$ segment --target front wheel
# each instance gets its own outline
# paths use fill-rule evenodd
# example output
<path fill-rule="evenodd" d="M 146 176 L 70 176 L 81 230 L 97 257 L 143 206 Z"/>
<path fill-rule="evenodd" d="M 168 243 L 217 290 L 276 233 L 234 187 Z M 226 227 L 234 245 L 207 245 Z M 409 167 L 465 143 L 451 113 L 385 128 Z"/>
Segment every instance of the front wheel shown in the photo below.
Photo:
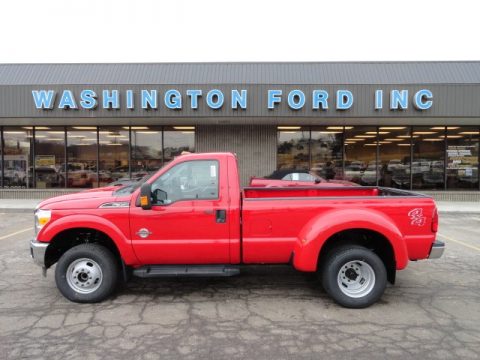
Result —
<path fill-rule="evenodd" d="M 336 302 L 345 307 L 352 308 L 364 308 L 369 306 L 378 301 L 383 294 L 387 283 L 387 275 L 385 265 L 378 255 L 364 247 L 353 245 L 348 246 L 342 246 L 332 250 L 326 258 L 322 268 L 322 283 L 325 290 Z"/>
<path fill-rule="evenodd" d="M 55 271 L 55 278 L 57 286 L 61 293 L 70 301 L 82 303 L 92 303 L 99 302 L 103 300 L 113 293 L 117 282 L 118 274 L 118 268 L 116 259 L 110 251 L 103 246 L 96 244 L 81 244 L 70 249 L 61 256 L 57 264 Z"/>

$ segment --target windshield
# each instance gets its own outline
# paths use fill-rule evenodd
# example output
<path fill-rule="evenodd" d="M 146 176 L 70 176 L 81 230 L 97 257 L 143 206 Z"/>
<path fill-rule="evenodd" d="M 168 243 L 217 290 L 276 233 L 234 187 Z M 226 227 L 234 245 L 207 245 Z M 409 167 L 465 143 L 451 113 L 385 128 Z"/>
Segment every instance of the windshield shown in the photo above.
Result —
<path fill-rule="evenodd" d="M 152 173 L 143 177 L 141 180 L 137 181 L 125 186 L 119 188 L 118 190 L 114 191 L 114 194 L 118 196 L 130 194 L 132 193 L 155 174 L 156 173 Z"/>

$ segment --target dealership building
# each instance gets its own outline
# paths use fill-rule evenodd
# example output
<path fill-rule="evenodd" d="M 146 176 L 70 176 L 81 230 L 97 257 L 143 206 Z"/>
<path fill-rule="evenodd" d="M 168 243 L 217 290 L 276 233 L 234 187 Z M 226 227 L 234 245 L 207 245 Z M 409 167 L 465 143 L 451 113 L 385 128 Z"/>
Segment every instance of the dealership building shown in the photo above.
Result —
<path fill-rule="evenodd" d="M 114 181 L 131 177 L 138 178 L 156 170 L 182 152 L 232 151 L 238 155 L 242 182 L 245 186 L 251 176 L 275 176 L 297 170 L 299 178 L 310 174 L 328 179 L 344 179 L 363 185 L 379 185 L 442 194 L 462 194 L 469 199 L 479 194 L 480 84 L 480 62 L 368 62 L 300 63 L 152 63 L 130 64 L 0 64 L 0 123 L 1 139 L 0 198 L 40 197 L 106 185 Z"/>

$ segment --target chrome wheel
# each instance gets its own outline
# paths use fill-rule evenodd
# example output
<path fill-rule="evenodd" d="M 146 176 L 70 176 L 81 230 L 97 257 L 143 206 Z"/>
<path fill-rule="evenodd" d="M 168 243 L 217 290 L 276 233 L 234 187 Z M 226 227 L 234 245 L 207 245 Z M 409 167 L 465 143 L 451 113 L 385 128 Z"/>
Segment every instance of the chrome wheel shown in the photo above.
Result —
<path fill-rule="evenodd" d="M 66 273 L 66 279 L 69 286 L 76 292 L 84 294 L 90 294 L 97 290 L 101 285 L 103 278 L 103 274 L 100 266 L 94 260 L 86 258 L 81 258 L 72 262 L 68 267 Z"/>
<path fill-rule="evenodd" d="M 350 261 L 344 264 L 340 269 L 337 276 L 337 280 L 338 286 L 343 293 L 349 297 L 354 298 L 360 298 L 369 294 L 375 286 L 375 272 L 369 264 L 363 261 L 358 260 L 354 261 Z"/>

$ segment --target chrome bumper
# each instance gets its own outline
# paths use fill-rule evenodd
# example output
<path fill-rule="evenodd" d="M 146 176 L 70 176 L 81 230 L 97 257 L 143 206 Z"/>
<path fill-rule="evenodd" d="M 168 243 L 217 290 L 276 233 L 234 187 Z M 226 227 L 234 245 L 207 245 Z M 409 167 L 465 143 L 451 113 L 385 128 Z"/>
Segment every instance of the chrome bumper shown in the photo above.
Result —
<path fill-rule="evenodd" d="M 445 247 L 445 243 L 441 241 L 437 240 L 432 244 L 432 247 L 429 255 L 429 259 L 435 259 L 440 258 L 443 254 Z"/>
<path fill-rule="evenodd" d="M 33 238 L 30 242 L 30 250 L 31 256 L 36 264 L 42 267 L 45 267 L 45 256 L 46 250 L 49 244 L 49 243 L 40 242 L 34 239 Z"/>

